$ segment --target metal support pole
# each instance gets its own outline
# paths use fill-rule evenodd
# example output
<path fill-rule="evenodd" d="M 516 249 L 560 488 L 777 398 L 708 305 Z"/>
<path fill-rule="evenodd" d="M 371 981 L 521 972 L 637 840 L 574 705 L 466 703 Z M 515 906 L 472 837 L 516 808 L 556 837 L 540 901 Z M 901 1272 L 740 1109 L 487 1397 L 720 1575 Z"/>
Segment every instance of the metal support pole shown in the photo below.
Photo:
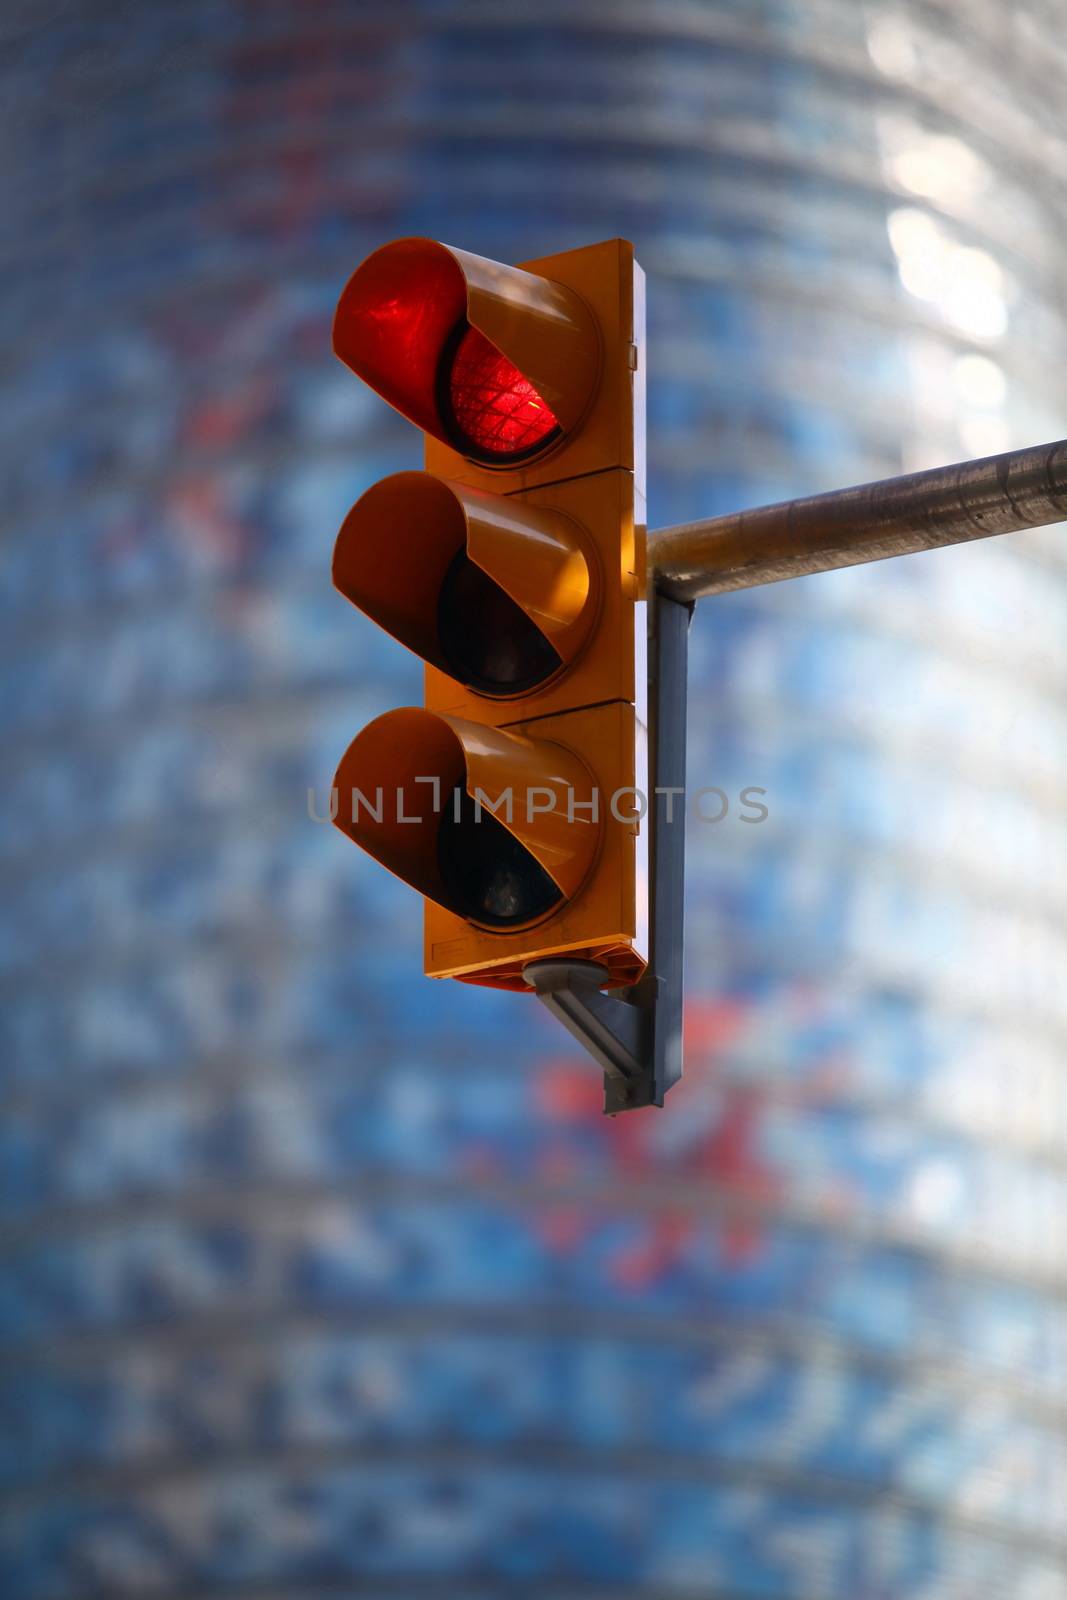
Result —
<path fill-rule="evenodd" d="M 649 642 L 649 693 L 653 826 L 651 840 L 650 970 L 657 985 L 653 1051 L 654 1103 L 661 1106 L 666 1093 L 682 1074 L 682 1029 L 683 989 L 688 633 L 693 607 L 654 590 L 649 602 L 652 615 Z"/>
<path fill-rule="evenodd" d="M 658 587 L 676 599 L 692 602 L 703 596 L 965 542 L 1067 520 L 1067 440 L 661 530 L 649 534 L 648 565 Z"/>

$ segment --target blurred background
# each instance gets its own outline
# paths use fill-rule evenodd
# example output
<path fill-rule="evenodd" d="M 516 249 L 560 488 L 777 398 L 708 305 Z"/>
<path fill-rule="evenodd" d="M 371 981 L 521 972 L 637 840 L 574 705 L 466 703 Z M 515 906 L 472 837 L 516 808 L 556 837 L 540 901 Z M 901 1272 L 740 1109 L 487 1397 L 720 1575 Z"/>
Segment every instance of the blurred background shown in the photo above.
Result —
<path fill-rule="evenodd" d="M 372 480 L 418 462 L 418 437 L 330 356 L 331 310 L 347 274 L 379 242 L 417 232 L 511 262 L 619 234 L 634 239 L 649 285 L 652 526 L 1067 435 L 1067 63 L 1061 0 L 390 0 L 6 0 L 2 30 L 2 612 L 0 1422 L 0 1589 L 6 1600 L 154 1597 L 736 1600 L 1062 1600 L 1067 1594 L 1067 536 L 1052 529 L 702 602 L 693 631 L 689 769 L 695 784 L 766 787 L 769 821 L 689 830 L 687 1076 L 662 1112 L 603 1120 L 597 1071 L 531 1000 L 422 979 L 419 901 L 306 811 L 359 726 L 420 694 L 419 667 L 329 588 L 330 549 L 342 515 Z"/>

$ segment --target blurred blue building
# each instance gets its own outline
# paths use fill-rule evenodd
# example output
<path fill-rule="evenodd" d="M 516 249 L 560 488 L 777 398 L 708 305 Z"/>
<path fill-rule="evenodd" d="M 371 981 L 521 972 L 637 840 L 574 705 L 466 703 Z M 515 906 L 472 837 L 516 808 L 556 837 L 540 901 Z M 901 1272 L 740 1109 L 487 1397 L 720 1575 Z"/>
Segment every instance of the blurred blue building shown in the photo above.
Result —
<path fill-rule="evenodd" d="M 5 541 L 0 565 L 5 773 L 0 815 L 3 1122 L 0 1134 L 0 1592 L 8 1600 L 162 1597 L 735 1600 L 1063 1600 L 1067 1595 L 1067 544 L 1056 529 L 704 602 L 693 633 L 690 770 L 695 784 L 766 788 L 767 823 L 690 826 L 687 1078 L 663 1113 L 602 1120 L 595 1072 L 530 1000 L 422 980 L 418 901 L 307 813 L 351 736 L 377 711 L 419 698 L 419 670 L 328 587 L 335 528 L 363 487 L 416 461 L 416 436 L 328 355 L 331 307 L 354 264 L 385 238 L 418 232 L 511 261 L 618 234 L 633 238 L 650 284 L 650 514 L 655 525 L 1067 434 L 1067 59 L 1059 0 L 542 0 L 393 1 L 8 1 L 2 26 Z"/>

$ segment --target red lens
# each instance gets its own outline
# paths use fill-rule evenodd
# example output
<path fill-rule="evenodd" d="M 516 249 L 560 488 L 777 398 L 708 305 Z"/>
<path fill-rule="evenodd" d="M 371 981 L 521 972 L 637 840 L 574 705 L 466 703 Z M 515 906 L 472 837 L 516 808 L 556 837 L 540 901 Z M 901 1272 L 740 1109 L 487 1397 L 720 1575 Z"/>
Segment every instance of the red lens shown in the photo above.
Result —
<path fill-rule="evenodd" d="M 447 381 L 447 398 L 452 421 L 464 447 L 477 455 L 501 461 L 529 455 L 539 449 L 559 431 L 559 421 L 528 379 L 476 329 L 468 327 L 458 342 Z"/>

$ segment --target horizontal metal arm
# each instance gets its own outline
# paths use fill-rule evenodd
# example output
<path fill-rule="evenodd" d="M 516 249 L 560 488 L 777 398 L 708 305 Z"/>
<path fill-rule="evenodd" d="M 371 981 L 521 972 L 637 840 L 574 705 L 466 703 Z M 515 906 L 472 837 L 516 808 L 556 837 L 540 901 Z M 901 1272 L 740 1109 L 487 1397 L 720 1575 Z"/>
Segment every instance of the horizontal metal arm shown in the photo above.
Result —
<path fill-rule="evenodd" d="M 691 602 L 703 596 L 998 535 L 1067 520 L 1067 440 L 661 530 L 648 535 L 648 567 L 657 589 L 673 598 Z"/>

